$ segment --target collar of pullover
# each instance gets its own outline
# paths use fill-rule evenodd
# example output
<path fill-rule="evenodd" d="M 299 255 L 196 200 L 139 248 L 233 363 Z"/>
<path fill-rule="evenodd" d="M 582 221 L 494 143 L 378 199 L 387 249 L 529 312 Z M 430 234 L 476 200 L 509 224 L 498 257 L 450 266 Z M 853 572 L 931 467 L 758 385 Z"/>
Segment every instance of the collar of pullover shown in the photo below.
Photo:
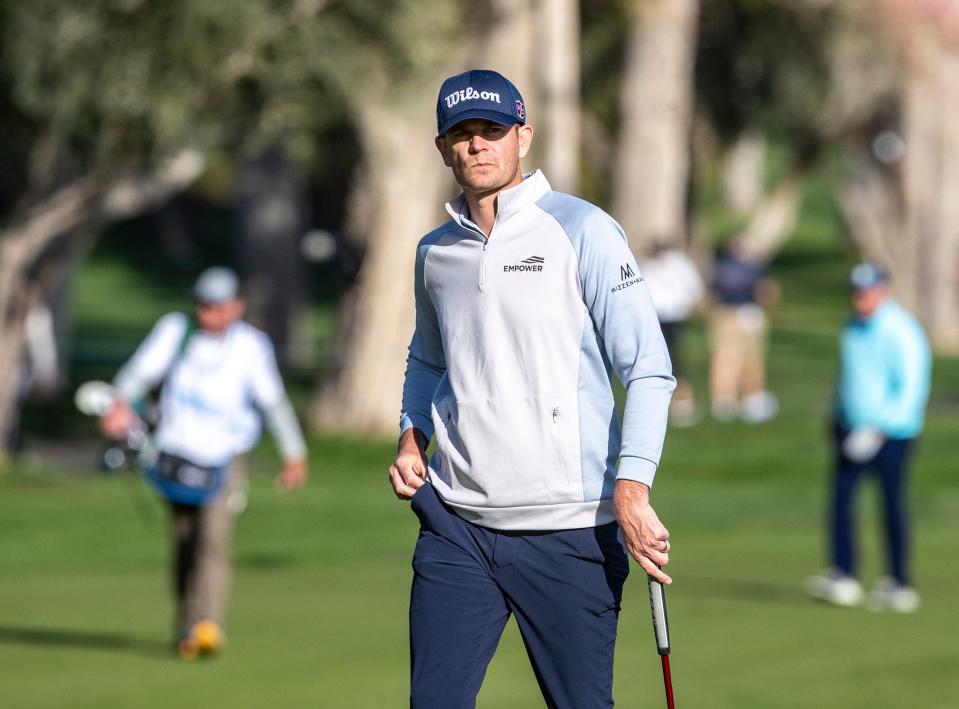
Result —
<path fill-rule="evenodd" d="M 501 222 L 513 214 L 534 203 L 550 192 L 551 188 L 546 178 L 540 170 L 536 170 L 530 173 L 526 173 L 522 182 L 511 188 L 501 191 L 497 198 L 497 220 Z M 446 210 L 456 222 L 462 226 L 477 228 L 470 218 L 468 207 L 464 195 L 460 194 L 457 198 L 446 204 Z"/>

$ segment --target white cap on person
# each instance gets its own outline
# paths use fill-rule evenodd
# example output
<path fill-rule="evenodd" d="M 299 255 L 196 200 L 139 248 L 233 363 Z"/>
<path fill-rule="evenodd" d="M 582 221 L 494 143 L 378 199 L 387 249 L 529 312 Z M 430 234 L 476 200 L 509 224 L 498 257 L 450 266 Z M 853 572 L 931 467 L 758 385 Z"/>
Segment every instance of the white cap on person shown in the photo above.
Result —
<path fill-rule="evenodd" d="M 206 269 L 199 276 L 194 286 L 193 292 L 195 300 L 200 303 L 221 304 L 234 299 L 239 296 L 239 278 L 233 270 L 225 267 L 218 266 Z"/>

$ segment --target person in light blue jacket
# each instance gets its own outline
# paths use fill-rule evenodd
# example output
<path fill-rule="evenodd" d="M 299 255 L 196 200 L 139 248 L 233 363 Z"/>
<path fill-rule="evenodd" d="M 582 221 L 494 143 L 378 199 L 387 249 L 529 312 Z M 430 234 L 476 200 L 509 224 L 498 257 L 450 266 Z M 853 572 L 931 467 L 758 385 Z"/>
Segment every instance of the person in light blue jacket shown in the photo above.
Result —
<path fill-rule="evenodd" d="M 906 502 L 908 464 L 915 440 L 922 430 L 931 377 L 931 356 L 927 339 L 918 321 L 890 297 L 886 272 L 874 263 L 861 263 L 852 270 L 851 280 L 854 315 L 843 328 L 840 338 L 840 369 L 834 411 L 836 458 L 829 523 L 832 569 L 809 580 L 809 591 L 815 597 L 842 606 L 858 605 L 866 598 L 856 574 L 857 565 L 853 513 L 858 482 L 863 473 L 873 469 L 879 479 L 885 511 L 884 519 L 889 575 L 881 579 L 868 597 L 870 609 L 912 612 L 919 608 L 919 595 L 912 586 L 909 567 L 909 527 Z"/>
<path fill-rule="evenodd" d="M 669 356 L 645 282 L 618 224 L 595 205 L 552 190 L 542 172 L 523 173 L 519 166 L 534 137 L 517 87 L 495 71 L 474 70 L 447 79 L 438 97 L 436 146 L 464 193 L 446 206 L 451 219 L 421 239 L 415 261 L 415 326 L 405 372 L 399 450 L 389 473 L 395 495 L 410 502 L 420 521 L 410 605 L 411 705 L 415 709 L 454 709 L 472 707 L 507 619 L 515 616 L 547 706 L 565 709 L 612 707 L 613 654 L 623 586 L 629 570 L 627 550 L 649 575 L 669 584 L 670 578 L 659 568 L 669 562 L 669 533 L 649 503 L 650 490 L 662 451 L 671 394 L 675 386 Z M 622 424 L 615 410 L 611 376 L 619 378 L 627 393 Z M 424 452 L 435 437 L 435 453 L 429 461 Z"/>

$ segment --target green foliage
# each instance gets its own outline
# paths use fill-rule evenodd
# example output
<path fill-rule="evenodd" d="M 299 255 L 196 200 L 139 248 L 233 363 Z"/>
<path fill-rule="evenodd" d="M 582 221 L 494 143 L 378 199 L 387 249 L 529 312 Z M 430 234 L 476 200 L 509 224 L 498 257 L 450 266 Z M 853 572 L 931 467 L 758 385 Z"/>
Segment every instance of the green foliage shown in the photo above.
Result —
<path fill-rule="evenodd" d="M 816 8 L 795 2 L 756 0 L 711 0 L 703 3 L 700 18 L 696 67 L 696 93 L 699 109 L 708 115 L 722 140 L 731 141 L 747 127 L 753 127 L 783 139 L 791 147 L 795 160 L 808 160 L 818 141 L 818 115 L 827 94 L 829 75 L 826 53 L 833 17 L 828 7 Z"/>
<path fill-rule="evenodd" d="M 295 140 L 336 112 L 336 104 L 326 100 L 320 79 L 313 74 L 300 45 L 288 43 L 289 32 L 299 23 L 295 2 L 260 3 L 225 0 L 144 2 L 139 0 L 41 0 L 6 5 L 3 29 L 3 63 L 17 109 L 50 132 L 57 143 L 93 165 L 110 167 L 165 156 L 184 146 L 204 149 L 252 144 L 281 135 Z"/>
<path fill-rule="evenodd" d="M 423 4 L 409 0 L 386 3 L 363 0 L 277 0 L 273 2 L 237 2 L 233 0 L 39 0 L 27 3 L 4 3 L 0 12 L 0 88 L 7 84 L 10 108 L 50 142 L 53 155 L 68 156 L 74 172 L 142 166 L 189 146 L 210 155 L 256 154 L 267 142 L 283 139 L 290 153 L 303 164 L 316 164 L 330 126 L 350 119 L 350 111 L 375 92 L 386 93 L 397 108 L 410 99 L 410 83 L 428 80 L 459 43 L 468 13 L 489 12 L 488 2 L 468 6 L 451 1 Z"/>
<path fill-rule="evenodd" d="M 621 0 L 603 0 L 599 2 L 582 3 L 581 68 L 581 94 L 584 107 L 610 137 L 618 134 L 620 89 L 629 22 Z"/>
<path fill-rule="evenodd" d="M 489 10 L 488 2 L 460 3 L 450 0 L 422 3 L 415 0 L 392 0 L 386 3 L 375 0 L 346 0 L 332 3 L 324 10 L 322 22 L 299 24 L 295 31 L 313 69 L 336 89 L 338 101 L 355 108 L 360 104 L 381 105 L 388 102 L 391 111 L 407 110 L 421 111 L 419 86 L 426 84 L 432 91 L 436 72 L 453 63 L 450 57 L 466 43 L 470 25 L 469 20 Z"/>
<path fill-rule="evenodd" d="M 593 140 L 600 140 L 612 153 L 619 130 L 620 92 L 629 23 L 622 0 L 604 0 L 595 2 L 581 3 L 581 97 L 584 121 L 588 121 L 585 129 L 596 134 Z M 600 205 L 608 205 L 611 188 L 613 161 L 586 152 L 581 162 L 581 196 Z"/>

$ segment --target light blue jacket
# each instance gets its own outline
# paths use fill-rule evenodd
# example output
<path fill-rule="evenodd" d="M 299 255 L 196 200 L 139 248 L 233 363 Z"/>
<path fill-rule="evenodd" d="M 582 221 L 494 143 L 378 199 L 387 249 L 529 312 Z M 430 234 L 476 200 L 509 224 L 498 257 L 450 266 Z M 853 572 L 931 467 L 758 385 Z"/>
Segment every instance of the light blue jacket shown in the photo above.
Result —
<path fill-rule="evenodd" d="M 437 440 L 429 477 L 441 498 L 466 520 L 495 529 L 536 530 L 579 528 L 607 523 L 615 518 L 611 498 L 616 477 L 652 483 L 663 446 L 670 397 L 675 384 L 665 343 L 644 281 L 620 227 L 599 208 L 573 197 L 552 191 L 545 177 L 537 170 L 518 185 L 499 194 L 497 215 L 489 239 L 468 217 L 463 196 L 446 206 L 453 219 L 424 237 L 417 248 L 415 273 L 416 327 L 409 349 L 400 430 L 415 427 Z M 625 385 L 627 398 L 622 428 L 615 412 L 611 372 Z"/>
<path fill-rule="evenodd" d="M 849 429 L 868 426 L 876 428 L 888 438 L 901 439 L 913 438 L 921 432 L 930 387 L 931 357 L 928 342 L 918 321 L 894 301 L 886 299 L 868 319 L 852 318 L 843 329 L 840 339 L 841 366 L 837 400 L 837 421 Z"/>

